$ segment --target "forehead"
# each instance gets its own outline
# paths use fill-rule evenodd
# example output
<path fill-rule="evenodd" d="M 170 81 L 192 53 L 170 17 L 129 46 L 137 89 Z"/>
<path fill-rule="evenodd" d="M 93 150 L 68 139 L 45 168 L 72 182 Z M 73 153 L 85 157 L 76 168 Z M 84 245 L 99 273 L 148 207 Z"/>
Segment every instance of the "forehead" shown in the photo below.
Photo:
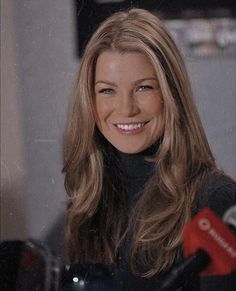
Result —
<path fill-rule="evenodd" d="M 132 79 L 148 77 L 156 77 L 155 70 L 151 62 L 147 56 L 141 53 L 137 52 L 128 52 L 122 53 L 115 51 L 105 51 L 99 55 L 96 65 L 95 76 L 96 81 L 101 78 L 118 79 L 128 78 L 129 80 Z"/>

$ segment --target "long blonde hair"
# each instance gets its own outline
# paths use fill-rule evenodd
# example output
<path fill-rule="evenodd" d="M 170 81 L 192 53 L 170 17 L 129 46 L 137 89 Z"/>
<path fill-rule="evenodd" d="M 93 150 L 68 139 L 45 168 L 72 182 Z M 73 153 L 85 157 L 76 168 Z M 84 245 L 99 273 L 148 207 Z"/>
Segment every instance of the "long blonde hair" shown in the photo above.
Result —
<path fill-rule="evenodd" d="M 124 234 L 122 227 L 122 209 L 125 205 L 125 198 L 113 169 L 106 157 L 106 148 L 96 128 L 96 114 L 94 108 L 94 77 L 97 58 L 104 50 L 111 50 L 123 53 L 128 52 L 139 52 L 146 55 L 152 63 L 159 81 L 164 103 L 164 113 L 165 123 L 162 142 L 158 151 L 153 158 L 156 169 L 136 207 L 133 229 L 132 257 L 131 264 L 133 271 L 137 270 L 136 265 L 137 253 L 147 269 L 143 275 L 148 277 L 171 266 L 177 256 L 182 239 L 183 226 L 190 219 L 196 198 L 197 191 L 206 175 L 216 168 L 214 158 L 209 147 L 201 122 L 193 100 L 190 84 L 180 52 L 162 22 L 154 15 L 142 9 L 133 8 L 127 11 L 115 13 L 98 27 L 86 47 L 81 62 L 78 78 L 76 85 L 72 111 L 69 116 L 64 147 L 64 160 L 65 186 L 71 201 L 68 212 L 67 239 L 70 258 L 74 261 L 99 261 L 114 262 L 117 248 Z"/>

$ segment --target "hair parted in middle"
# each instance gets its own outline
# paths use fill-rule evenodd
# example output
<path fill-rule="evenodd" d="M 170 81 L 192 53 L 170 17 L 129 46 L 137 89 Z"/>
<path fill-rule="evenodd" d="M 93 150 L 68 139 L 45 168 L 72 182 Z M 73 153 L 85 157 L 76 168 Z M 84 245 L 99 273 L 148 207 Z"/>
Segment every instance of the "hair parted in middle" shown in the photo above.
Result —
<path fill-rule="evenodd" d="M 164 130 L 161 144 L 153 159 L 156 169 L 136 207 L 133 218 L 132 268 L 137 271 L 136 264 L 137 254 L 141 258 L 147 270 L 142 276 L 149 277 L 171 265 L 178 254 L 182 239 L 183 226 L 191 217 L 192 211 L 198 190 L 204 178 L 212 171 L 217 170 L 214 159 L 209 146 L 193 99 L 189 80 L 182 57 L 172 38 L 161 20 L 150 12 L 142 9 L 133 8 L 127 11 L 117 12 L 101 24 L 92 36 L 86 47 L 81 61 L 79 73 L 76 85 L 72 111 L 70 115 L 65 139 L 64 152 L 64 162 L 65 184 L 71 203 L 68 213 L 67 237 L 69 253 L 72 260 L 77 261 L 97 261 L 101 260 L 111 262 L 115 261 L 116 251 L 124 235 L 121 224 L 125 199 L 114 174 L 112 167 L 106 170 L 106 149 L 96 126 L 96 110 L 94 104 L 94 89 L 96 61 L 101 53 L 105 51 L 114 51 L 124 54 L 128 52 L 138 52 L 148 57 L 154 67 L 163 97 L 164 107 Z"/>

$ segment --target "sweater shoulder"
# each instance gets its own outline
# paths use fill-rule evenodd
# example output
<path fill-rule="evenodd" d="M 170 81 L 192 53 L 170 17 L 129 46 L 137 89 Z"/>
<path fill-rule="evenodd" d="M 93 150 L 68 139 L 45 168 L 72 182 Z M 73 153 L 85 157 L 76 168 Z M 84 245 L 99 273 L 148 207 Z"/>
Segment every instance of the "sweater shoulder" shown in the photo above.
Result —
<path fill-rule="evenodd" d="M 200 211 L 202 208 L 207 207 L 209 208 L 221 217 L 222 217 L 224 213 L 227 209 L 233 205 L 236 205 L 236 182 L 230 177 L 224 174 L 217 174 L 206 178 L 198 192 L 197 207 L 196 212 Z"/>

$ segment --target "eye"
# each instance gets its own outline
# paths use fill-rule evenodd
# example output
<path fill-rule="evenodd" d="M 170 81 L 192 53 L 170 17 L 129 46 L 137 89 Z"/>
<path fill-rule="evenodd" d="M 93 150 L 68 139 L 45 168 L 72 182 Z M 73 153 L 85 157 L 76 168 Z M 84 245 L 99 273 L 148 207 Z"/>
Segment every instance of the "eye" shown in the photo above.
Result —
<path fill-rule="evenodd" d="M 139 86 L 138 86 L 136 91 L 141 92 L 143 92 L 148 91 L 153 89 L 154 88 L 150 85 L 141 85 Z"/>
<path fill-rule="evenodd" d="M 105 94 L 110 95 L 114 93 L 114 90 L 111 88 L 103 88 L 99 90 L 98 93 L 103 94 Z"/>

